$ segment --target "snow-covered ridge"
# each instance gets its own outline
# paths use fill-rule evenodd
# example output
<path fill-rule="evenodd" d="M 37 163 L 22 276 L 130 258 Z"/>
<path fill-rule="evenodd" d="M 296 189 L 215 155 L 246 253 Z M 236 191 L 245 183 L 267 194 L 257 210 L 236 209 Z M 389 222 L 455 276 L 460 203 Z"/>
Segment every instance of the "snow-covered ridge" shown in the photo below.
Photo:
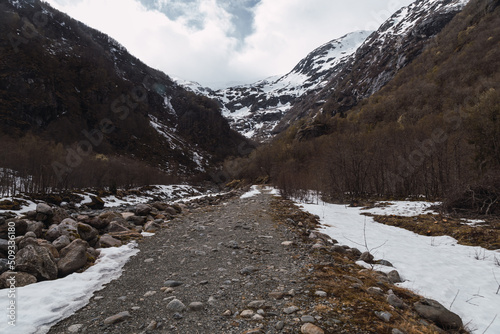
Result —
<path fill-rule="evenodd" d="M 178 80 L 177 83 L 196 93 L 205 95 L 216 100 L 221 104 L 223 115 L 229 120 L 232 127 L 236 130 L 248 137 L 260 140 L 270 138 L 273 128 L 298 99 L 311 92 L 323 88 L 331 75 L 341 67 L 371 33 L 370 31 L 358 31 L 346 35 L 324 44 L 313 51 L 302 60 L 286 75 L 270 77 L 247 85 L 240 85 L 215 91 L 202 87 L 196 83 Z"/>

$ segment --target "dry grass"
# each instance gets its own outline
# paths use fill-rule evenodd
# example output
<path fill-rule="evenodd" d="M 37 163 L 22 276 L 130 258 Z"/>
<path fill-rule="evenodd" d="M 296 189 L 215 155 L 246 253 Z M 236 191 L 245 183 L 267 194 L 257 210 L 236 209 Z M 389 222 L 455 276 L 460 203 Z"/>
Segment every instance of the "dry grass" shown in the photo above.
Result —
<path fill-rule="evenodd" d="M 297 296 L 302 309 L 308 310 L 309 314 L 322 317 L 319 323 L 326 333 L 366 333 L 389 334 L 394 329 L 398 329 L 406 333 L 417 333 L 428 334 L 445 332 L 420 318 L 412 308 L 413 304 L 422 298 L 408 290 L 400 288 L 390 283 L 378 272 L 361 268 L 355 264 L 355 259 L 343 254 L 332 252 L 327 249 L 311 250 L 310 245 L 312 241 L 308 237 L 308 229 L 314 229 L 319 224 L 315 217 L 302 211 L 291 202 L 278 199 L 272 203 L 272 213 L 276 222 L 286 225 L 302 237 L 303 244 L 299 246 L 303 251 L 308 252 L 312 262 L 304 271 L 305 277 L 310 286 L 309 294 Z M 387 294 L 390 289 L 405 303 L 404 309 L 396 309 L 387 302 Z M 385 322 L 376 316 L 375 311 L 388 312 L 393 316 L 389 322 Z M 318 290 L 327 291 L 328 297 L 318 297 L 313 293 Z M 371 291 L 370 287 L 379 287 L 384 294 L 378 294 Z M 288 218 L 292 219 L 295 223 L 291 222 Z"/>
<path fill-rule="evenodd" d="M 480 246 L 487 249 L 494 250 L 500 248 L 500 219 L 490 218 L 485 224 L 481 224 L 474 226 L 470 226 L 462 222 L 460 219 L 451 217 L 444 217 L 440 215 L 431 215 L 427 214 L 416 217 L 386 216 L 372 216 L 377 222 L 406 229 L 421 235 L 432 236 L 440 236 L 447 235 L 457 239 L 460 244 L 471 246 Z"/>

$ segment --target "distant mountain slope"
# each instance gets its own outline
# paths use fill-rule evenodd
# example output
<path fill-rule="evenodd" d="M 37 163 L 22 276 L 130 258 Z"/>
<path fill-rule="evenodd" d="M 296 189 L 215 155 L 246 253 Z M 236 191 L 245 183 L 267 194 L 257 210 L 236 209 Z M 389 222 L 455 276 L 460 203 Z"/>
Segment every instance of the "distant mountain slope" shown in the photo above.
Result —
<path fill-rule="evenodd" d="M 274 127 L 283 117 L 291 107 L 305 95 L 312 92 L 317 92 L 325 86 L 332 75 L 343 68 L 349 56 L 356 51 L 361 44 L 372 32 L 360 31 L 348 34 L 338 39 L 333 40 L 319 47 L 306 56 L 287 75 L 268 78 L 249 85 L 242 85 L 214 91 L 199 86 L 193 83 L 186 82 L 182 83 L 186 88 L 198 93 L 204 94 L 219 101 L 223 107 L 223 114 L 230 121 L 232 128 L 248 137 L 260 140 L 265 140 L 270 138 Z"/>
<path fill-rule="evenodd" d="M 301 118 L 310 113 L 311 109 L 319 111 L 318 102 L 328 101 L 321 108 L 321 112 L 326 112 L 330 114 L 345 113 L 362 100 L 378 91 L 388 82 L 403 68 L 419 55 L 428 44 L 429 40 L 441 31 L 470 0 L 418 0 L 408 6 L 402 8 L 393 15 L 375 32 L 364 42 L 348 61 L 346 65 L 335 74 L 320 92 L 313 92 L 294 107 L 278 126 L 277 130 L 285 129 L 291 121 Z"/>
<path fill-rule="evenodd" d="M 110 155 L 125 155 L 175 174 L 188 175 L 201 172 L 229 154 L 236 155 L 238 146 L 246 140 L 231 130 L 227 122 L 222 116 L 219 108 L 213 101 L 187 91 L 178 85 L 162 72 L 152 69 L 128 53 L 125 48 L 108 36 L 84 25 L 38 0 L 28 1 L 9 0 L 0 2 L 0 133 L 12 137 L 20 137 L 28 132 L 45 139 L 81 150 L 90 149 L 95 153 Z"/>

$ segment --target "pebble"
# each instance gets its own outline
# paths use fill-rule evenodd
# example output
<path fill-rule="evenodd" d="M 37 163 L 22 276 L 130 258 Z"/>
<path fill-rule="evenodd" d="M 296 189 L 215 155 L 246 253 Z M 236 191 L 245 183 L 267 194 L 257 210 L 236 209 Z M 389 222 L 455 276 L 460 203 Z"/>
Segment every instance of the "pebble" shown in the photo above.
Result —
<path fill-rule="evenodd" d="M 280 244 L 284 246 L 289 246 L 293 245 L 293 242 L 291 241 L 285 241 Z"/>
<path fill-rule="evenodd" d="M 73 325 L 72 325 L 67 328 L 68 332 L 73 333 L 78 333 L 78 332 L 83 326 L 83 324 L 75 324 Z"/>
<path fill-rule="evenodd" d="M 375 295 L 383 295 L 383 290 L 381 288 L 377 287 L 370 287 L 367 289 L 368 293 Z"/>
<path fill-rule="evenodd" d="M 400 308 L 401 309 L 405 307 L 405 305 L 403 301 L 400 298 L 393 294 L 389 294 L 387 297 L 387 302 L 392 306 L 396 308 Z"/>
<path fill-rule="evenodd" d="M 274 291 L 270 293 L 269 292 L 269 297 L 276 299 L 282 299 L 285 295 L 285 293 L 281 291 Z"/>
<path fill-rule="evenodd" d="M 232 314 L 231 310 L 227 310 L 221 315 L 228 317 L 232 315 Z"/>
<path fill-rule="evenodd" d="M 183 316 L 179 313 L 174 313 L 173 317 L 175 320 L 179 320 L 183 318 Z"/>
<path fill-rule="evenodd" d="M 299 307 L 295 306 L 290 306 L 292 307 L 288 307 L 283 310 L 284 313 L 287 314 L 291 314 L 299 310 Z"/>
<path fill-rule="evenodd" d="M 305 323 L 301 328 L 301 333 L 304 334 L 324 334 L 324 331 L 319 327 L 310 323 Z"/>
<path fill-rule="evenodd" d="M 186 308 L 186 307 L 181 301 L 177 299 L 173 299 L 173 300 L 169 302 L 167 306 L 167 310 L 174 312 L 181 312 L 185 310 Z"/>
<path fill-rule="evenodd" d="M 255 321 L 260 321 L 264 319 L 264 317 L 263 316 L 259 314 L 255 314 L 251 319 Z"/>
<path fill-rule="evenodd" d="M 183 282 L 172 280 L 167 280 L 164 284 L 165 287 L 177 287 L 183 284 Z"/>
<path fill-rule="evenodd" d="M 328 294 L 324 291 L 319 290 L 315 292 L 315 295 L 321 297 L 326 297 L 327 295 Z"/>
<path fill-rule="evenodd" d="M 149 259 L 145 259 L 144 262 L 146 263 L 150 263 L 154 261 L 154 259 L 152 258 L 147 258 Z"/>
<path fill-rule="evenodd" d="M 172 289 L 174 288 L 168 287 L 162 287 L 160 290 L 166 293 L 171 293 L 176 290 Z"/>
<path fill-rule="evenodd" d="M 392 316 L 390 313 L 386 312 L 375 311 L 376 316 L 380 319 L 386 322 L 389 322 Z"/>
<path fill-rule="evenodd" d="M 243 318 L 250 318 L 254 315 L 254 311 L 252 310 L 245 310 L 241 312 L 240 316 Z"/>
<path fill-rule="evenodd" d="M 189 304 L 188 307 L 191 311 L 199 311 L 203 309 L 204 305 L 203 303 L 199 302 L 193 302 Z"/>
<path fill-rule="evenodd" d="M 275 326 L 276 329 L 278 330 L 282 330 L 284 327 L 284 322 L 282 321 L 278 321 Z"/>
<path fill-rule="evenodd" d="M 109 317 L 104 320 L 104 323 L 107 324 L 114 324 L 125 320 L 126 319 L 131 317 L 130 313 L 128 311 L 124 311 Z"/>
<path fill-rule="evenodd" d="M 265 300 L 256 300 L 251 302 L 246 305 L 250 308 L 255 309 L 261 308 L 265 303 Z"/>
<path fill-rule="evenodd" d="M 315 321 L 314 317 L 309 315 L 304 315 L 301 317 L 301 321 L 305 323 L 311 323 Z"/>
<path fill-rule="evenodd" d="M 146 331 L 151 331 L 156 329 L 158 325 L 157 321 L 154 320 L 150 322 L 146 328 Z"/>
<path fill-rule="evenodd" d="M 144 297 L 148 297 L 152 296 L 158 292 L 156 291 L 147 291 L 144 295 Z"/>
<path fill-rule="evenodd" d="M 240 273 L 243 275 L 249 275 L 257 271 L 257 269 L 256 268 L 252 266 L 247 266 L 249 267 L 246 267 L 240 270 Z"/>

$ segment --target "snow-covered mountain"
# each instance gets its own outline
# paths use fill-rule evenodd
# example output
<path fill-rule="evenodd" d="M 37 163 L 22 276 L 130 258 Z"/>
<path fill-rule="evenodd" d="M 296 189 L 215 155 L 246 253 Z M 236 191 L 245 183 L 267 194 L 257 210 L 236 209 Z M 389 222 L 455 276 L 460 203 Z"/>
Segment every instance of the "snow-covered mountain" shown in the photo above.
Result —
<path fill-rule="evenodd" d="M 248 137 L 262 142 L 285 129 L 296 120 L 308 116 L 313 117 L 319 111 L 333 113 L 345 113 L 363 99 L 378 91 L 402 69 L 420 54 L 431 38 L 435 36 L 470 0 L 418 0 L 408 6 L 402 8 L 382 24 L 376 32 L 362 31 L 351 33 L 320 46 L 301 61 L 287 75 L 268 78 L 249 85 L 242 85 L 214 91 L 189 82 L 178 82 L 186 88 L 217 100 L 221 106 L 225 117 L 229 120 L 231 127 Z"/>
<path fill-rule="evenodd" d="M 331 114 L 344 113 L 348 111 L 362 100 L 377 92 L 386 84 L 403 68 L 416 58 L 428 44 L 430 40 L 442 30 L 465 6 L 470 0 L 418 0 L 413 3 L 400 9 L 381 25 L 379 29 L 369 36 L 363 44 L 352 55 L 341 69 L 331 76 L 330 80 L 320 92 L 314 92 L 303 99 L 292 108 L 276 127 L 274 131 L 282 131 L 293 121 L 307 116 L 312 117 L 318 112 L 326 112 Z"/>
<path fill-rule="evenodd" d="M 186 88 L 194 92 L 208 96 L 220 102 L 224 116 L 230 121 L 232 128 L 250 138 L 258 140 L 264 140 L 270 138 L 274 127 L 294 104 L 304 95 L 320 90 L 326 85 L 333 74 L 344 66 L 347 60 L 372 32 L 366 31 L 358 31 L 346 35 L 338 39 L 333 40 L 319 47 L 306 56 L 287 75 L 271 77 L 248 85 L 242 85 L 214 91 L 200 86 L 195 83 L 183 81 L 176 81 Z"/>

